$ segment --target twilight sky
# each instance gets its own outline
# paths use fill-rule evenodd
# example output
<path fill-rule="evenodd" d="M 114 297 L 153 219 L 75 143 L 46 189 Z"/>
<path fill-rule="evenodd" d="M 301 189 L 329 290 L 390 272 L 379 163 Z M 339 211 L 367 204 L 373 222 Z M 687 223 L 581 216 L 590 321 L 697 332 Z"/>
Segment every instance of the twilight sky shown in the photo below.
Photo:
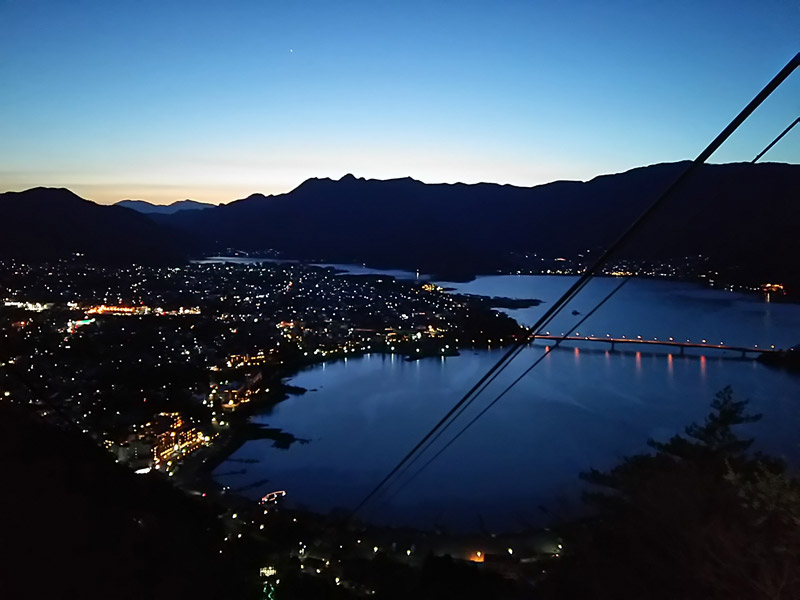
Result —
<path fill-rule="evenodd" d="M 800 48 L 800 0 L 654 1 L 569 2 L 554 0 L 242 1 L 0 0 L 0 191 L 24 189 L 39 185 L 68 187 L 83 197 L 107 204 L 127 197 L 165 203 L 184 198 L 222 203 L 254 193 L 285 193 L 309 177 L 339 177 L 347 173 L 374 178 L 410 176 L 428 182 L 491 182 L 533 185 L 557 179 L 586 179 L 647 164 L 693 158 Z M 717 162 L 748 161 L 800 113 L 800 73 L 796 73 L 711 160 Z M 794 130 L 764 160 L 800 163 L 800 130 Z"/>

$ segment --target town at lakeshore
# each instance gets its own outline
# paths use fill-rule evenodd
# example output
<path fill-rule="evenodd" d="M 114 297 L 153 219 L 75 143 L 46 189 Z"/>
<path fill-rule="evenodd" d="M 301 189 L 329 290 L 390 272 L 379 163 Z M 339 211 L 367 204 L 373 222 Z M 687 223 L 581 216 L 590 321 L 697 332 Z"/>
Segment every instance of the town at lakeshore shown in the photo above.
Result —
<path fill-rule="evenodd" d="M 305 572 L 359 595 L 370 595 L 368 579 L 347 579 L 337 565 L 344 557 L 369 559 L 380 553 L 413 566 L 431 554 L 480 563 L 508 578 L 534 578 L 563 551 L 559 536 L 540 531 L 461 535 L 378 527 L 326 517 L 281 506 L 284 490 L 264 489 L 264 503 L 255 503 L 213 480 L 209 474 L 247 439 L 267 438 L 280 448 L 303 442 L 288 431 L 252 424 L 248 417 L 302 391 L 283 381 L 308 365 L 372 353 L 394 354 L 410 360 L 455 355 L 462 349 L 507 347 L 530 332 L 496 307 L 537 303 L 458 295 L 428 281 L 401 281 L 385 275 L 345 275 L 332 268 L 294 263 L 193 263 L 178 267 L 99 267 L 66 260 L 41 266 L 8 261 L 2 264 L 4 295 L 1 308 L 0 401 L 28 407 L 57 427 L 74 427 L 111 453 L 116 461 L 145 476 L 167 479 L 201 501 L 217 504 L 226 526 L 219 552 L 228 552 L 245 543 L 268 546 L 270 559 L 261 567 L 260 576 L 277 581 L 290 559 Z M 630 265 L 617 265 L 608 274 L 713 278 L 713 274 L 684 271 L 669 264 L 642 274 Z M 581 264 L 560 260 L 548 266 L 546 273 L 580 273 Z M 783 294 L 780 284 L 752 285 L 771 294 Z"/>

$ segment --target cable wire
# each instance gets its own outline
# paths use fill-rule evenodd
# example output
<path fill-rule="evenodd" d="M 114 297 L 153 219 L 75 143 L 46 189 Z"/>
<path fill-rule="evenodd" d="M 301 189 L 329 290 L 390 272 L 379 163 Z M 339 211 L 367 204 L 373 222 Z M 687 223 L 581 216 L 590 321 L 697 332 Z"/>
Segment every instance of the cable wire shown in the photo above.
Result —
<path fill-rule="evenodd" d="M 521 374 L 500 393 L 470 421 L 461 429 L 432 457 L 427 461 L 409 478 L 400 484 L 399 488 L 394 492 L 395 495 L 399 493 L 418 476 L 448 448 L 493 407 L 500 399 L 523 379 L 532 370 L 550 354 L 551 347 L 547 347 L 544 353 L 540 356 Z M 552 344 L 552 348 L 556 348 L 572 334 L 579 327 L 611 298 L 627 283 L 634 277 L 630 276 L 624 279 L 588 313 Z"/>
<path fill-rule="evenodd" d="M 453 443 L 462 435 L 512 388 L 534 368 L 538 365 L 547 354 L 547 352 L 540 357 L 525 371 L 495 398 L 474 418 L 466 425 L 442 448 L 407 480 L 401 484 L 395 493 L 399 493 L 403 489 L 433 462 Z M 628 276 L 619 285 L 566 333 L 551 346 L 556 349 L 573 332 L 579 327 L 595 312 L 623 287 L 634 276 Z M 414 464 L 464 412 L 470 404 L 468 403 L 457 412 L 452 420 L 444 426 L 412 460 L 398 474 L 399 478 L 411 468 Z M 763 156 L 800 121 L 800 117 L 798 117 L 761 151 L 750 163 L 754 164 Z M 476 395 L 481 394 L 508 363 L 476 393 Z M 509 360 L 513 359 L 519 354 L 520 350 Z"/>
<path fill-rule="evenodd" d="M 685 184 L 705 162 L 755 110 L 800 65 L 800 53 L 797 53 L 781 70 L 745 107 L 672 183 L 623 233 L 582 275 L 545 313 L 532 328 L 535 333 L 517 341 L 445 415 L 361 501 L 352 511 L 351 516 L 355 515 L 420 449 L 471 398 L 476 391 L 512 358 L 517 354 L 522 346 L 535 337 L 544 323 L 548 322 L 553 317 L 584 288 L 600 269 L 632 236 L 664 203 L 671 196 Z"/>
<path fill-rule="evenodd" d="M 800 122 L 800 117 L 798 117 L 788 126 L 771 142 L 751 161 L 751 164 L 754 164 L 776 144 L 796 125 Z"/>

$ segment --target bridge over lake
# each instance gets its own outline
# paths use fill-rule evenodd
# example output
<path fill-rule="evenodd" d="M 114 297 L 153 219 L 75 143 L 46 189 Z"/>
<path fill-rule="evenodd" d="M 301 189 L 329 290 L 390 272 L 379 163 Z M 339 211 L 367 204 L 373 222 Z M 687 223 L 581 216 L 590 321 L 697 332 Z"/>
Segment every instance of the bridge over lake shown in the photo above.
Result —
<path fill-rule="evenodd" d="M 678 341 L 671 337 L 665 340 L 654 339 L 645 339 L 640 336 L 633 338 L 622 337 L 618 338 L 608 335 L 604 337 L 588 336 L 582 336 L 578 333 L 569 336 L 559 335 L 551 335 L 549 331 L 542 335 L 536 335 L 531 343 L 541 340 L 554 341 L 561 340 L 565 342 L 600 343 L 610 345 L 613 352 L 617 345 L 627 344 L 625 345 L 656 346 L 679 349 L 679 354 L 683 355 L 686 348 L 706 350 L 715 350 L 739 352 L 745 358 L 749 353 L 757 355 L 780 352 L 773 345 L 768 348 L 756 346 L 750 347 L 731 345 L 726 345 L 723 341 L 717 344 L 711 343 L 704 339 L 698 342 L 687 341 Z"/>

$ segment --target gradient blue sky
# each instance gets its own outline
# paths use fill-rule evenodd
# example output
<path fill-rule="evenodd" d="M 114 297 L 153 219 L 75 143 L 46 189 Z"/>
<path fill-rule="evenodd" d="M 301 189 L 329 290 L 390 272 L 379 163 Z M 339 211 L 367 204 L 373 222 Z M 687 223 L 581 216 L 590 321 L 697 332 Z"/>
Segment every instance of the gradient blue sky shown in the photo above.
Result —
<path fill-rule="evenodd" d="M 185 197 L 222 203 L 257 192 L 286 192 L 310 177 L 339 177 L 346 173 L 375 178 L 410 176 L 427 182 L 486 181 L 530 186 L 558 179 L 584 179 L 647 164 L 693 158 L 800 48 L 800 4 L 797 0 L 632 2 L 494 1 L 234 1 L 0 0 L 0 190 L 19 190 L 38 185 L 63 186 L 100 203 L 135 197 L 164 204 Z M 715 162 L 749 161 L 800 112 L 800 73 L 796 73 L 711 160 Z M 765 160 L 800 162 L 800 131 L 793 131 Z"/>

